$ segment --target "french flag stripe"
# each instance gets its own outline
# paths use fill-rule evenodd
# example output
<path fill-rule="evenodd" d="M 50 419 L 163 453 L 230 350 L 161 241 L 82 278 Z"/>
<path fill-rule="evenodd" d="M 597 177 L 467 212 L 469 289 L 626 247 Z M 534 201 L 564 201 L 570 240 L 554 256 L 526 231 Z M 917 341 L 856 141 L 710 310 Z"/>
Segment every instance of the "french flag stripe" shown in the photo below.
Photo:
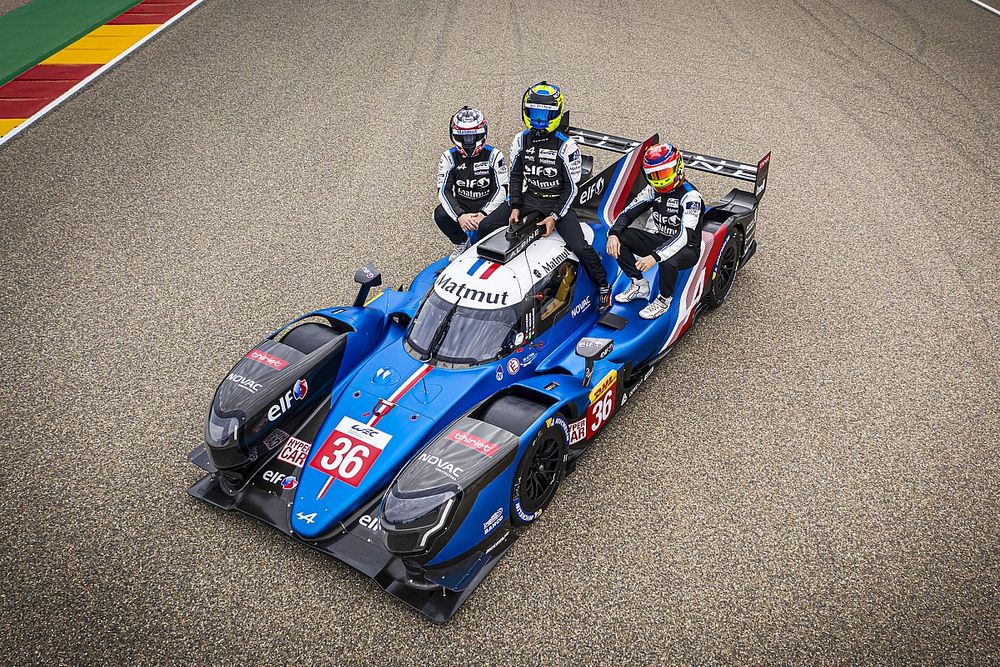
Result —
<path fill-rule="evenodd" d="M 425 364 L 419 368 L 404 382 L 400 386 L 384 403 L 381 402 L 377 409 L 373 409 L 371 417 L 367 425 L 374 426 L 394 407 L 396 402 L 411 389 L 433 369 L 433 365 Z M 385 409 L 381 409 L 383 405 Z"/>
<path fill-rule="evenodd" d="M 474 264 L 470 268 L 466 274 L 470 276 L 474 276 L 477 271 L 482 267 L 486 260 L 482 258 L 478 258 Z"/>
<path fill-rule="evenodd" d="M 488 279 L 501 265 L 497 263 L 492 263 L 484 272 L 480 278 L 483 279 Z"/>
<path fill-rule="evenodd" d="M 418 382 L 431 371 L 433 367 L 429 364 L 424 364 L 416 371 L 387 399 L 391 402 L 395 402 L 409 391 Z"/>

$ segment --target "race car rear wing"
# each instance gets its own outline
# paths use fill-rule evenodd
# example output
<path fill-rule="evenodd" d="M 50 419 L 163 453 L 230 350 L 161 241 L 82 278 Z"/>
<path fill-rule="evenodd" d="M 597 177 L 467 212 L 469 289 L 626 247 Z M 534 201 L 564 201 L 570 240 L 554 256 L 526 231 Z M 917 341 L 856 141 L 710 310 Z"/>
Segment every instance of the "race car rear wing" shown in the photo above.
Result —
<path fill-rule="evenodd" d="M 754 198 L 759 202 L 765 191 L 771 153 L 769 152 L 754 165 L 707 155 L 681 149 L 685 167 L 696 170 L 754 183 Z M 642 145 L 641 141 L 596 132 L 582 128 L 569 126 L 567 133 L 581 145 L 624 154 L 629 152 Z"/>

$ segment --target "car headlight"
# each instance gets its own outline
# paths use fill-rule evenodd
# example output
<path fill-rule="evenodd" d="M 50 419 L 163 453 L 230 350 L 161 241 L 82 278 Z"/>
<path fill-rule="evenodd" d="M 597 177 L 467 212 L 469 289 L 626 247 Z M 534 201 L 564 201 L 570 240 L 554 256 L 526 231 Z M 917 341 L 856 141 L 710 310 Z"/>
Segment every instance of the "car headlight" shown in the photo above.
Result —
<path fill-rule="evenodd" d="M 223 417 L 216 415 L 214 410 L 211 410 L 206 426 L 206 441 L 211 447 L 221 448 L 229 441 L 237 441 L 240 422 L 239 417 Z"/>
<path fill-rule="evenodd" d="M 205 439 L 208 454 L 216 468 L 221 470 L 241 467 L 257 458 L 256 448 L 248 447 L 245 438 L 242 415 L 238 417 L 220 417 L 212 409 L 206 422 L 205 429 Z"/>
<path fill-rule="evenodd" d="M 393 491 L 385 495 L 383 507 L 383 515 L 386 521 L 398 528 L 412 529 L 434 524 L 438 517 L 436 510 L 456 497 L 456 493 L 451 490 L 431 495 L 406 498 L 397 496 Z"/>
<path fill-rule="evenodd" d="M 381 522 L 386 545 L 393 553 L 412 553 L 425 550 L 430 539 L 445 527 L 452 509 L 456 503 L 459 494 L 450 490 L 429 495 L 423 495 L 412 497 L 400 497 L 391 489 L 385 496 L 383 501 Z"/>

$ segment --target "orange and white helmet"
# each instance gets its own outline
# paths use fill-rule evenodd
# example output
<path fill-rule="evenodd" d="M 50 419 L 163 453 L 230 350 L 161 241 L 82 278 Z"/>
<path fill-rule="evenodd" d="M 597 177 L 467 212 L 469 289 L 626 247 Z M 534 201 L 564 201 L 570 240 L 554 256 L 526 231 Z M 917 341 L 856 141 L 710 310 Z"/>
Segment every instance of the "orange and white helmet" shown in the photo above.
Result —
<path fill-rule="evenodd" d="M 684 167 L 682 153 L 671 144 L 654 144 L 645 151 L 643 158 L 643 170 L 647 180 L 656 192 L 661 193 L 669 192 L 680 185 L 684 179 Z"/>

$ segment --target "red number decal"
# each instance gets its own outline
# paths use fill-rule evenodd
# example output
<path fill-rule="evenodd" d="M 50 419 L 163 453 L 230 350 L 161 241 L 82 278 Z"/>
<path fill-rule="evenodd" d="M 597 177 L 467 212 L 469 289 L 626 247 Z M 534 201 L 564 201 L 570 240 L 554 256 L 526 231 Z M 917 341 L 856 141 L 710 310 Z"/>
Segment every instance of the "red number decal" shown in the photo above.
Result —
<path fill-rule="evenodd" d="M 591 401 L 587 411 L 587 438 L 592 437 L 600 428 L 604 426 L 613 414 L 616 408 L 617 384 L 617 372 L 613 370 L 594 387 L 590 394 Z"/>
<path fill-rule="evenodd" d="M 330 481 L 339 480 L 357 488 L 392 436 L 375 428 L 345 417 L 338 426 L 330 435 L 310 462 L 311 467 L 331 477 Z M 323 492 L 330 486 L 328 482 Z"/>

